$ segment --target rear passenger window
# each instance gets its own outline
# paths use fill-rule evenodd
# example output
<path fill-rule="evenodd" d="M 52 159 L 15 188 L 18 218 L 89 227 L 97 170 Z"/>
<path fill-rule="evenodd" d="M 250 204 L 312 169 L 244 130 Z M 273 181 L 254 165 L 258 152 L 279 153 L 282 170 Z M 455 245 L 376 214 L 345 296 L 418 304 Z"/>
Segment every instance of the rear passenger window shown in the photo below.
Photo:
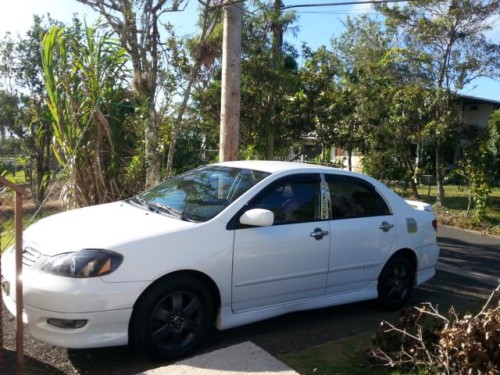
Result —
<path fill-rule="evenodd" d="M 329 186 L 331 203 L 332 219 L 340 219 L 391 215 L 390 211 L 385 201 L 375 189 L 372 185 L 365 181 L 354 177 L 346 176 L 342 176 L 326 175 L 326 180 Z"/>

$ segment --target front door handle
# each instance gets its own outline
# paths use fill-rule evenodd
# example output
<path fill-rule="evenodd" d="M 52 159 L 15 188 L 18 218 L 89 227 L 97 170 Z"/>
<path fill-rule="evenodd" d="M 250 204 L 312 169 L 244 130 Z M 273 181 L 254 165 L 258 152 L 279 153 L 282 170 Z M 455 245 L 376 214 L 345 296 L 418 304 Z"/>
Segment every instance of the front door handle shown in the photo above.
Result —
<path fill-rule="evenodd" d="M 316 240 L 320 240 L 325 236 L 329 234 L 329 232 L 327 231 L 325 231 L 320 228 L 316 228 L 313 232 L 310 233 L 310 237 L 314 237 Z"/>
<path fill-rule="evenodd" d="M 387 232 L 394 227 L 394 224 L 391 224 L 386 221 L 383 221 L 381 225 L 379 227 L 382 231 Z"/>

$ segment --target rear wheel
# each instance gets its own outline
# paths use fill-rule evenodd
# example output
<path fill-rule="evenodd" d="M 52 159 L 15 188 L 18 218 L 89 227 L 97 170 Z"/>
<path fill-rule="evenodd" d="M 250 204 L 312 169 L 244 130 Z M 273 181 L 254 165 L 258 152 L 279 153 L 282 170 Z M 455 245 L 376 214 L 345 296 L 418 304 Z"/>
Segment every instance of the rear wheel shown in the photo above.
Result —
<path fill-rule="evenodd" d="M 145 355 L 158 359 L 168 359 L 180 357 L 189 353 L 203 340 L 213 321 L 213 305 L 209 293 L 200 281 L 194 278 L 181 277 L 168 279 L 156 285 L 141 298 L 135 306 L 131 320 L 130 331 L 130 339 L 134 347 Z"/>
<path fill-rule="evenodd" d="M 404 306 L 410 297 L 413 288 L 414 280 L 414 268 L 411 262 L 407 257 L 401 256 L 396 256 L 391 258 L 384 267 L 379 277 L 378 284 L 378 300 L 382 308 L 389 310 L 397 310 Z"/>

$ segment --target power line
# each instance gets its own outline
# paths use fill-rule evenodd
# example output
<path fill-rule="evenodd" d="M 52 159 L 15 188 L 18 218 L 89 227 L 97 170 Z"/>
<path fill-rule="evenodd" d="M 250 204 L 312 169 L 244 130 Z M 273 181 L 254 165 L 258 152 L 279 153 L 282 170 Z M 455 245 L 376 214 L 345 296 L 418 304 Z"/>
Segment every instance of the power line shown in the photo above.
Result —
<path fill-rule="evenodd" d="M 339 10 L 341 11 L 298 11 L 295 13 L 300 14 L 308 14 L 329 15 L 360 15 L 358 14 L 367 15 L 380 15 L 379 13 L 373 12 L 367 12 L 362 10 L 358 11 L 343 11 Z"/>
<path fill-rule="evenodd" d="M 412 0 L 364 0 L 360 1 L 349 1 L 330 3 L 324 3 L 306 4 L 302 4 L 283 6 L 282 9 L 301 8 L 306 7 L 310 7 L 333 6 L 352 5 L 365 4 L 369 4 L 390 3 L 407 2 Z"/>

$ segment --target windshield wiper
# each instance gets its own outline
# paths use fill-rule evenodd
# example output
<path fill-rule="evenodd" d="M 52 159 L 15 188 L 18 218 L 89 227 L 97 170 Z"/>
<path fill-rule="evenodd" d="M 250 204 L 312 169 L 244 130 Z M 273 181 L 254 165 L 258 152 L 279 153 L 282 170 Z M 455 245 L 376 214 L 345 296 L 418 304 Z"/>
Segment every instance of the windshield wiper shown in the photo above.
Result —
<path fill-rule="evenodd" d="M 190 222 L 195 222 L 197 223 L 205 221 L 205 219 L 204 218 L 197 215 L 190 214 L 183 212 L 181 218 L 182 220 Z"/>
<path fill-rule="evenodd" d="M 182 219 L 183 213 L 180 211 L 176 209 L 166 205 L 156 202 L 150 202 L 146 204 L 149 206 L 149 207 L 151 211 L 157 212 L 162 211 L 160 212 L 165 212 L 175 217 L 180 218 Z"/>
<path fill-rule="evenodd" d="M 134 196 L 124 200 L 128 203 L 133 203 L 133 204 L 142 206 L 147 208 L 148 206 L 147 202 L 142 198 L 138 196 Z"/>
<path fill-rule="evenodd" d="M 150 210 L 158 212 L 158 211 L 162 211 L 167 213 L 171 215 L 184 221 L 193 222 L 201 222 L 205 220 L 203 218 L 196 215 L 192 215 L 181 211 L 172 207 L 156 202 L 150 202 L 152 203 L 148 203 Z"/>

